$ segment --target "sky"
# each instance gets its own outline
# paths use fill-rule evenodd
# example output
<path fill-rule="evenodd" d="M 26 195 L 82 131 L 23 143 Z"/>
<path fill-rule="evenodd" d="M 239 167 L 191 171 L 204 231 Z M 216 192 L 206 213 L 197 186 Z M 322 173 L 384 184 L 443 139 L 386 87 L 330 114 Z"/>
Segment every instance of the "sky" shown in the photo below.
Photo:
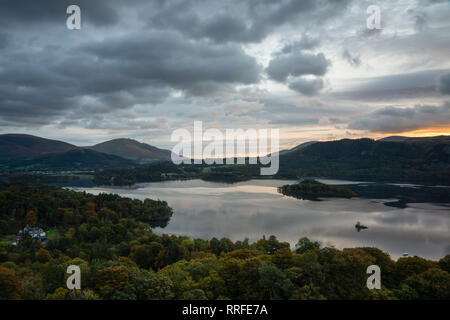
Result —
<path fill-rule="evenodd" d="M 104 0 L 36 1 L 1 0 L 0 5 L 0 133 L 26 133 L 85 146 L 116 138 L 130 138 L 164 148 L 172 148 L 171 133 L 178 128 L 192 129 L 195 121 L 203 121 L 203 128 L 232 129 L 279 129 L 281 150 L 303 142 L 365 137 L 378 138 L 391 135 L 424 136 L 450 134 L 450 0 L 375 1 L 353 0 L 216 0 Z M 66 25 L 68 5 L 77 4 L 81 10 L 81 30 L 69 30 Z M 381 29 L 369 29 L 366 22 L 370 4 L 380 7 Z"/>

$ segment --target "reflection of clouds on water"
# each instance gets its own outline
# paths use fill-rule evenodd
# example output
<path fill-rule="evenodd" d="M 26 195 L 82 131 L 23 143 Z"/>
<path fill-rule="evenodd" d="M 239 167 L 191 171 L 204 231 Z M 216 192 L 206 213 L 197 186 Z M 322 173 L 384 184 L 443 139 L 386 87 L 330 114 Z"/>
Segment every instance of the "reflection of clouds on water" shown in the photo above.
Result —
<path fill-rule="evenodd" d="M 445 255 L 450 254 L 450 245 L 448 245 L 445 250 Z"/>
<path fill-rule="evenodd" d="M 237 241 L 248 237 L 252 242 L 264 236 L 275 235 L 281 240 L 290 242 L 293 247 L 299 238 L 305 236 L 329 246 L 334 245 L 338 248 L 368 246 L 377 247 L 389 253 L 394 257 L 398 257 L 404 252 L 434 259 L 440 258 L 450 251 L 450 210 L 442 205 L 424 204 L 411 204 L 405 209 L 385 206 L 381 200 L 355 198 L 351 199 L 328 199 L 320 201 L 297 200 L 277 193 L 276 187 L 293 181 L 269 180 L 255 180 L 233 184 L 212 183 L 197 180 L 142 184 L 138 189 L 96 188 L 87 189 L 90 193 L 113 192 L 125 196 L 141 199 L 149 198 L 165 200 L 174 210 L 174 215 L 165 229 L 156 228 L 155 232 L 174 234 L 207 239 L 227 237 Z M 370 228 L 357 233 L 354 227 L 357 220 Z"/>
<path fill-rule="evenodd" d="M 416 214 L 407 211 L 411 211 L 412 210 L 404 209 L 397 209 L 395 210 L 391 210 L 395 212 L 394 213 L 393 215 L 392 212 L 381 212 L 379 213 L 374 217 L 377 222 L 381 225 L 390 224 L 403 224 L 401 225 L 410 224 L 415 224 L 418 222 L 418 218 Z"/>

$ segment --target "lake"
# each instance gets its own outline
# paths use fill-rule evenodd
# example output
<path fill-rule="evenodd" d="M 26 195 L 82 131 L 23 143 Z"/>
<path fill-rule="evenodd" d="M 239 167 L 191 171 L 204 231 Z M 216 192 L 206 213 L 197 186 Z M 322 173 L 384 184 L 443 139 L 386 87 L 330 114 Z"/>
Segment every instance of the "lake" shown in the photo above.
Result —
<path fill-rule="evenodd" d="M 382 203 L 396 199 L 366 199 L 362 198 L 342 199 L 328 199 L 321 201 L 300 200 L 284 196 L 277 192 L 277 187 L 296 182 L 283 180 L 253 180 L 232 184 L 209 182 L 197 180 L 171 181 L 138 184 L 132 187 L 110 187 L 72 188 L 78 191 L 85 191 L 93 194 L 104 193 L 115 193 L 119 195 L 142 200 L 146 198 L 165 200 L 173 209 L 174 213 L 166 228 L 155 228 L 156 233 L 165 233 L 206 239 L 227 237 L 234 241 L 248 239 L 252 242 L 266 236 L 274 235 L 281 241 L 288 241 L 293 248 L 298 239 L 305 236 L 326 246 L 334 246 L 340 249 L 350 247 L 370 246 L 379 248 L 388 253 L 395 259 L 406 252 L 411 256 L 415 255 L 436 260 L 450 253 L 450 209 L 448 204 L 411 203 L 404 209 L 386 206 Z M 317 179 L 326 184 L 340 184 L 363 183 L 359 182 Z M 359 221 L 370 228 L 357 233 L 355 225 Z"/>

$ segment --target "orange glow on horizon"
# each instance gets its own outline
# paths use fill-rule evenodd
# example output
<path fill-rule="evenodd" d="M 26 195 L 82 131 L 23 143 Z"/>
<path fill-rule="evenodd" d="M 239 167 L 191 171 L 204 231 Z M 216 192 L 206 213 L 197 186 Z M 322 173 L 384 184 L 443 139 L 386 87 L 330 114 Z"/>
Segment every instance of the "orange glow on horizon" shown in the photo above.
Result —
<path fill-rule="evenodd" d="M 415 137 L 428 137 L 446 135 L 450 135 L 450 127 L 437 127 L 435 128 L 427 128 L 409 131 L 398 133 L 387 133 L 382 135 L 381 137 L 386 137 L 394 135 L 400 136 Z"/>

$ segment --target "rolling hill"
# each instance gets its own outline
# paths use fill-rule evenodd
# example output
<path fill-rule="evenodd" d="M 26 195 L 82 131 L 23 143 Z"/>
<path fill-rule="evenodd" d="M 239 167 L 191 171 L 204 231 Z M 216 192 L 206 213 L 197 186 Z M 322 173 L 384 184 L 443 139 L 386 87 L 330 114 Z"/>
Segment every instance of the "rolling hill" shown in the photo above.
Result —
<path fill-rule="evenodd" d="M 416 143 L 425 143 L 429 144 L 442 143 L 449 143 L 450 139 L 450 136 L 440 135 L 441 136 L 421 137 L 415 137 L 395 136 L 391 136 L 380 139 L 377 141 L 391 142 L 395 142 Z"/>
<path fill-rule="evenodd" d="M 160 149 L 156 147 L 130 139 L 116 139 L 108 141 L 87 148 L 94 150 L 98 152 L 102 152 L 107 154 L 114 155 L 124 158 L 137 160 L 146 159 L 155 159 L 166 160 L 170 159 L 171 155 L 171 151 L 163 149 Z"/>
<path fill-rule="evenodd" d="M 162 149 L 130 139 L 117 139 L 104 142 L 91 147 L 79 147 L 65 142 L 43 138 L 31 135 L 21 134 L 5 134 L 0 136 L 0 171 L 43 171 L 78 170 L 90 170 L 108 168 L 127 168 L 136 166 L 138 162 L 148 162 L 156 160 L 169 160 L 171 155 L 171 151 Z"/>
<path fill-rule="evenodd" d="M 280 168 L 279 175 L 283 177 L 320 176 L 325 177 L 374 180 L 423 181 L 450 183 L 450 136 L 441 136 L 426 138 L 409 138 L 403 141 L 394 142 L 390 141 L 374 140 L 366 138 L 360 139 L 345 139 L 336 141 L 318 142 L 301 149 L 280 155 Z"/>
<path fill-rule="evenodd" d="M 66 152 L 48 154 L 29 160 L 19 160 L 14 162 L 11 166 L 16 169 L 22 169 L 35 171 L 44 171 L 49 170 L 53 171 L 66 170 L 91 170 L 109 168 L 125 168 L 133 167 L 137 164 L 131 160 L 126 159 L 113 155 L 98 152 L 93 150 L 81 148 L 77 148 Z"/>
<path fill-rule="evenodd" d="M 409 137 L 401 136 L 390 136 L 379 139 L 378 141 L 391 142 L 403 142 L 410 138 Z"/>
<path fill-rule="evenodd" d="M 44 154 L 53 153 L 65 152 L 79 148 L 74 145 L 60 141 L 53 140 L 25 134 L 4 134 L 0 136 L 0 159 L 31 159 Z"/>
<path fill-rule="evenodd" d="M 291 152 L 301 150 L 317 142 L 318 141 L 309 141 L 298 145 L 297 146 L 290 149 L 282 150 L 279 153 L 279 155 L 282 155 L 287 154 Z"/>

